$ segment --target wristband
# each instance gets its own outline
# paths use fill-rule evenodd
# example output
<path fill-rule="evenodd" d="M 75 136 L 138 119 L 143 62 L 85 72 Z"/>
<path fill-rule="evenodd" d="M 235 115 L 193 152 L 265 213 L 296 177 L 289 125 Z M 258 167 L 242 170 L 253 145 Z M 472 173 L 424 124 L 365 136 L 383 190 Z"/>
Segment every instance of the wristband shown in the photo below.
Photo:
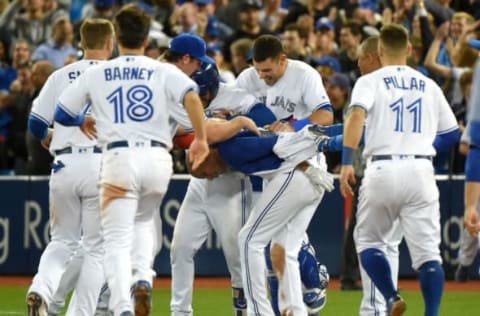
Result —
<path fill-rule="evenodd" d="M 353 163 L 353 148 L 347 146 L 343 146 L 342 153 L 342 165 L 352 165 Z"/>
<path fill-rule="evenodd" d="M 295 131 L 299 131 L 300 130 L 307 125 L 312 124 L 312 123 L 308 117 L 291 123 L 291 124 L 294 127 Z"/>

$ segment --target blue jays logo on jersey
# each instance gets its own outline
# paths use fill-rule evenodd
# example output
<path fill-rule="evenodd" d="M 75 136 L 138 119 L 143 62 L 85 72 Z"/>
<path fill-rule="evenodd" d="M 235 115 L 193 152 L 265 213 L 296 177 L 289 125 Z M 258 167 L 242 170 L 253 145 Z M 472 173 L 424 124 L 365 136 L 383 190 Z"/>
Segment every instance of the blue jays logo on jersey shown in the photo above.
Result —
<path fill-rule="evenodd" d="M 270 106 L 275 107 L 280 107 L 284 110 L 290 113 L 293 113 L 295 109 L 296 105 L 296 103 L 292 102 L 290 99 L 286 98 L 286 101 L 284 96 L 277 96 L 274 101 L 270 104 Z"/>

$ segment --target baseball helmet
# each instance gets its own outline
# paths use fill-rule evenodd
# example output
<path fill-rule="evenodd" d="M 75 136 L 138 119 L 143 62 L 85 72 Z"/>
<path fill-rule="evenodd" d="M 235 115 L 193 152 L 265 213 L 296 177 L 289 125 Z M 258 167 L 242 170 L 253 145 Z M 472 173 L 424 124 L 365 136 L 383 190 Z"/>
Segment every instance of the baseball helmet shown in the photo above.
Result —
<path fill-rule="evenodd" d="M 198 84 L 199 88 L 199 95 L 205 95 L 208 91 L 214 96 L 218 93 L 220 78 L 219 73 L 217 67 L 215 63 L 203 63 L 201 69 L 192 75 L 192 79 Z"/>

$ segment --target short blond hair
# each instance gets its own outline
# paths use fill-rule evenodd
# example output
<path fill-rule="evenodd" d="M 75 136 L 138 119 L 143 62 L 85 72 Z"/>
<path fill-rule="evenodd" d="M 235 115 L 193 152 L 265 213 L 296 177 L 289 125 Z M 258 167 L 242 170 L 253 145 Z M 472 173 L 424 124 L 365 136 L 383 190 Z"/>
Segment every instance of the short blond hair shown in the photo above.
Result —
<path fill-rule="evenodd" d="M 466 12 L 457 12 L 455 13 L 454 13 L 451 20 L 464 19 L 468 23 L 466 24 L 471 24 L 475 22 L 475 18 L 473 16 Z"/>
<path fill-rule="evenodd" d="M 109 20 L 103 19 L 97 19 L 91 18 L 85 20 L 82 24 L 80 29 L 81 43 L 81 47 L 85 50 L 96 50 L 103 49 L 107 41 L 113 37 L 114 33 L 114 29 L 113 25 Z"/>

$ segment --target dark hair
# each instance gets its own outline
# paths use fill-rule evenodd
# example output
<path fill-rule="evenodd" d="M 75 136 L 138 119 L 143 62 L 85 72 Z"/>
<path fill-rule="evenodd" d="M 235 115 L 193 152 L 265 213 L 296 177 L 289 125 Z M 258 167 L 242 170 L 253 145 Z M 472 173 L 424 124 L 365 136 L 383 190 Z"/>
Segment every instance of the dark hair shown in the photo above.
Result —
<path fill-rule="evenodd" d="M 114 17 L 115 32 L 119 43 L 123 46 L 131 49 L 140 48 L 148 36 L 151 20 L 150 16 L 143 10 L 132 3 L 121 8 Z"/>
<path fill-rule="evenodd" d="M 262 35 L 255 40 L 253 47 L 253 60 L 257 62 L 262 62 L 270 58 L 273 59 L 277 59 L 284 53 L 282 44 L 279 38 L 275 36 L 271 35 Z"/>
<path fill-rule="evenodd" d="M 394 56 L 405 54 L 409 41 L 408 34 L 407 30 L 401 24 L 388 24 L 382 27 L 380 34 L 379 40 L 380 44 L 384 49 L 387 54 Z"/>
<path fill-rule="evenodd" d="M 357 22 L 353 21 L 347 21 L 342 27 L 342 29 L 348 28 L 349 29 L 351 34 L 355 36 L 359 36 L 359 35 L 363 37 L 363 32 L 362 25 Z"/>
<path fill-rule="evenodd" d="M 173 63 L 174 63 L 180 60 L 185 54 L 172 51 L 168 49 L 167 49 L 162 56 L 163 59 L 168 62 Z"/>

